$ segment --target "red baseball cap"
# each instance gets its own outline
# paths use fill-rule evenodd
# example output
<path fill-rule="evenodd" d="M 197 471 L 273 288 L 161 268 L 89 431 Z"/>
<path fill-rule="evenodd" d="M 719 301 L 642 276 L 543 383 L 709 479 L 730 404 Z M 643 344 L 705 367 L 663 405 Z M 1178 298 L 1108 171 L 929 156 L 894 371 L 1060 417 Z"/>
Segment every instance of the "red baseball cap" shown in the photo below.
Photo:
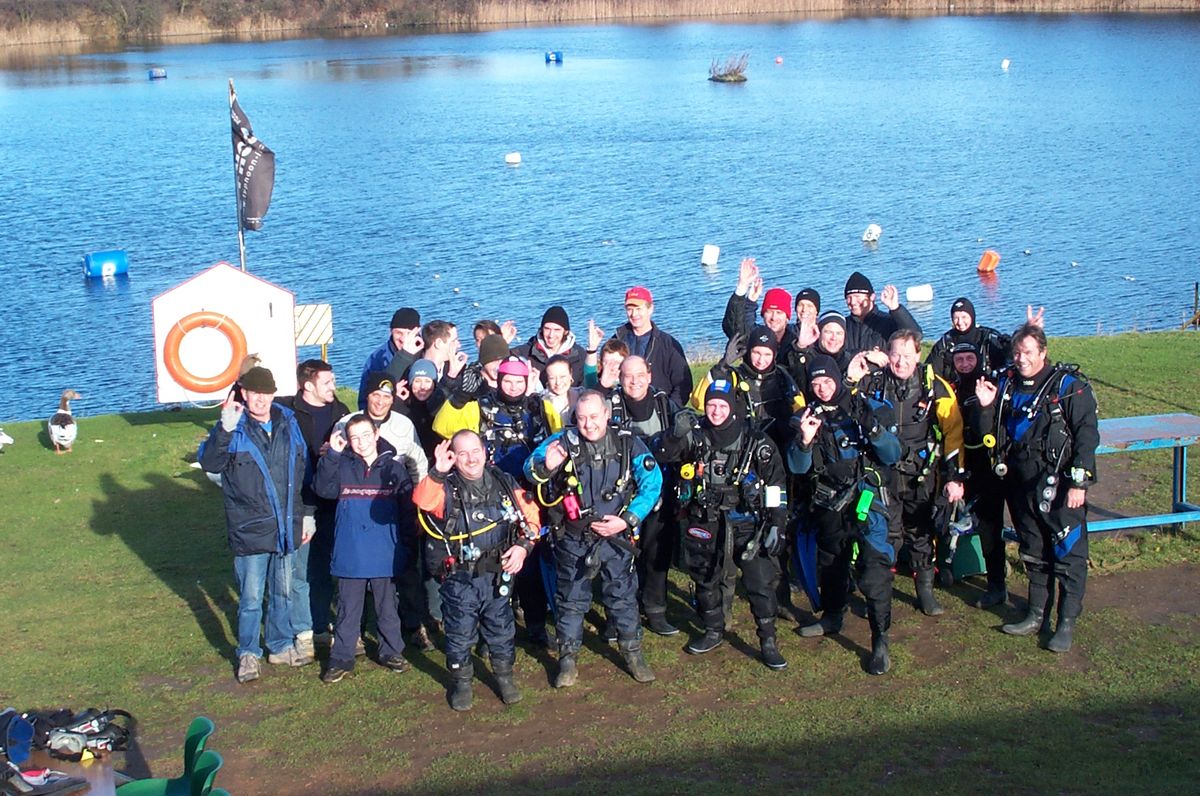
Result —
<path fill-rule="evenodd" d="M 652 304 L 653 300 L 651 292 L 647 288 L 640 286 L 635 286 L 626 291 L 625 298 L 625 304 L 632 302 L 639 301 L 648 304 Z"/>

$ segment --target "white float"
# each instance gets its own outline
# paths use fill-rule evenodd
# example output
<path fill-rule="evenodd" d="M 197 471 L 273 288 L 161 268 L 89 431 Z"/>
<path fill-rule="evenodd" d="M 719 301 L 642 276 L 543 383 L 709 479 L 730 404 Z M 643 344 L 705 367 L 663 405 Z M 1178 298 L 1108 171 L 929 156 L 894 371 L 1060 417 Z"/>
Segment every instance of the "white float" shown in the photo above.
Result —
<path fill-rule="evenodd" d="M 906 298 L 909 303 L 913 303 L 932 302 L 934 295 L 932 284 L 926 283 L 927 284 L 916 285 L 908 287 L 906 291 Z"/>
<path fill-rule="evenodd" d="M 878 224 L 870 223 L 862 235 L 862 242 L 872 243 L 876 242 L 880 239 L 883 230 Z"/>
<path fill-rule="evenodd" d="M 521 154 L 518 152 L 510 152 L 505 155 L 504 159 L 506 164 L 511 166 L 520 165 L 522 161 Z"/>
<path fill-rule="evenodd" d="M 1001 69 L 1005 71 L 1009 69 L 1011 63 L 1010 59 L 1005 58 L 1001 62 Z"/>
<path fill-rule="evenodd" d="M 711 244 L 707 244 L 703 246 L 701 259 L 701 263 L 706 266 L 716 266 L 720 255 L 720 247 Z"/>

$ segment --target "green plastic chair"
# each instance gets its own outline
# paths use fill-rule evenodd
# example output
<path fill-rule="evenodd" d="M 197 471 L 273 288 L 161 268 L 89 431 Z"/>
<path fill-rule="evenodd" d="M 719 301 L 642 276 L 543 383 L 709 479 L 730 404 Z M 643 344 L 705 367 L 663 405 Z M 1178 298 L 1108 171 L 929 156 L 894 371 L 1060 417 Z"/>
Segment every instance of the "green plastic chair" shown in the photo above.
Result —
<path fill-rule="evenodd" d="M 190 724 L 187 731 L 183 748 L 184 766 L 183 774 L 177 778 L 158 778 L 135 780 L 124 784 L 115 789 L 123 796 L 191 796 L 193 774 L 197 760 L 204 751 L 208 739 L 216 729 L 214 723 L 206 717 L 197 717 Z"/>
<path fill-rule="evenodd" d="M 210 796 L 216 775 L 223 765 L 223 759 L 220 754 L 212 750 L 206 750 L 198 758 L 192 775 L 190 796 Z"/>

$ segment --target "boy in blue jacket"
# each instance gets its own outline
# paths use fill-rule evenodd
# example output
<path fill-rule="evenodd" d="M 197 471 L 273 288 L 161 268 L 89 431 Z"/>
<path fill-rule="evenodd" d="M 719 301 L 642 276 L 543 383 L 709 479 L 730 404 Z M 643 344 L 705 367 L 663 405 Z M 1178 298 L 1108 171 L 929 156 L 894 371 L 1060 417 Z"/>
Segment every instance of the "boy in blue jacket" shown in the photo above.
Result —
<path fill-rule="evenodd" d="M 342 432 L 331 435 L 329 451 L 319 460 L 312 484 L 315 493 L 324 498 L 338 500 L 330 573 L 338 579 L 337 614 L 329 665 L 321 678 L 324 683 L 336 683 L 352 672 L 366 591 L 373 595 L 379 630 L 379 664 L 399 673 L 410 668 L 402 655 L 403 644 L 394 576 L 404 568 L 405 546 L 396 544 L 401 526 L 412 524 L 412 483 L 404 462 L 387 442 L 381 439 L 368 415 L 360 414 L 351 419 Z"/>

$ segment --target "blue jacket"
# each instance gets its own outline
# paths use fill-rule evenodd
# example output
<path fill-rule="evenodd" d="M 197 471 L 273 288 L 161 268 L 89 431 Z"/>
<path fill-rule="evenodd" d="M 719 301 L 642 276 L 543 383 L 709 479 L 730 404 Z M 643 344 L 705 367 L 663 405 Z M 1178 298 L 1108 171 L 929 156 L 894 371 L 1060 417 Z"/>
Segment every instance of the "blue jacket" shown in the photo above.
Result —
<path fill-rule="evenodd" d="M 267 434 L 262 425 L 244 413 L 233 432 L 226 432 L 219 421 L 200 448 L 198 460 L 204 471 L 222 475 L 229 545 L 236 556 L 266 553 L 290 553 L 299 546 L 302 532 L 302 519 L 307 510 L 301 495 L 307 467 L 307 447 L 301 430 L 291 410 L 273 403 L 271 410 L 271 433 Z"/>
<path fill-rule="evenodd" d="M 330 450 L 319 460 L 312 484 L 319 497 L 338 500 L 334 526 L 335 532 L 330 571 L 333 576 L 341 578 L 373 578 L 392 577 L 403 571 L 406 560 L 406 545 L 398 543 L 401 536 L 412 536 L 415 510 L 412 503 L 413 485 L 404 461 L 386 441 L 379 439 L 379 456 L 369 468 L 363 459 L 348 448 L 341 453 Z"/>
<path fill-rule="evenodd" d="M 366 408 L 366 383 L 369 374 L 374 371 L 387 371 L 397 352 L 389 335 L 385 342 L 368 357 L 361 374 L 358 392 L 358 409 L 363 412 Z"/>

